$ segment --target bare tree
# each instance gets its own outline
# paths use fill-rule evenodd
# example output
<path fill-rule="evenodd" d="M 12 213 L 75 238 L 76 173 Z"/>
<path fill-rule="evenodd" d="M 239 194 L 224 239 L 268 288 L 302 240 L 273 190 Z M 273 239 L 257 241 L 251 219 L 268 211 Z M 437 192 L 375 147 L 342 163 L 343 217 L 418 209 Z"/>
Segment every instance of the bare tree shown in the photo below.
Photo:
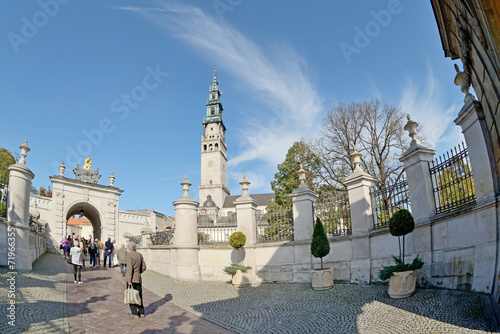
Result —
<path fill-rule="evenodd" d="M 396 106 L 390 105 L 381 106 L 379 100 L 372 100 L 363 102 L 341 103 L 334 107 L 324 118 L 321 138 L 313 142 L 309 142 L 309 148 L 318 156 L 321 164 L 320 169 L 314 172 L 324 183 L 331 187 L 336 188 L 344 185 L 345 178 L 352 172 L 353 166 L 349 157 L 355 149 L 362 154 L 362 167 L 375 178 L 376 185 L 379 189 L 388 182 L 394 183 L 399 180 L 403 172 L 403 165 L 398 159 L 408 146 L 409 141 L 404 132 L 405 116 Z"/>

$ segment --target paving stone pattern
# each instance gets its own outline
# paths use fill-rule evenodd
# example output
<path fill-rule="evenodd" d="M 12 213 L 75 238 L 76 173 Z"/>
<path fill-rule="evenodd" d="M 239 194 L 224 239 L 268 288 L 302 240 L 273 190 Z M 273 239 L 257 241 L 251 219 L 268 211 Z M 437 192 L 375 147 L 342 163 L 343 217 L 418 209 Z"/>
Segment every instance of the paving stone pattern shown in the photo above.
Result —
<path fill-rule="evenodd" d="M 33 263 L 33 272 L 19 272 L 15 275 L 8 274 L 7 268 L 0 266 L 0 333 L 35 333 L 39 334 L 50 333 L 68 333 L 69 329 L 67 313 L 66 292 L 66 269 L 67 265 L 60 255 L 46 254 Z M 14 275 L 16 288 L 15 299 L 15 326 L 8 325 L 7 308 L 13 298 L 9 298 L 10 282 L 6 280 Z"/>
<path fill-rule="evenodd" d="M 143 274 L 146 318 L 136 319 L 129 316 L 128 305 L 123 304 L 124 281 L 118 270 L 99 267 L 95 269 L 87 267 L 82 272 L 83 284 L 73 284 L 72 269 L 60 255 L 45 254 L 34 263 L 32 272 L 17 272 L 16 277 L 16 326 L 8 325 L 7 313 L 9 285 L 7 269 L 0 266 L 0 333 L 208 333 L 448 333 L 500 333 L 500 328 L 489 296 L 468 292 L 425 289 L 418 289 L 414 296 L 400 300 L 389 299 L 385 286 L 362 286 L 338 284 L 328 291 L 313 291 L 308 284 L 266 284 L 240 289 L 234 288 L 230 283 L 208 282 L 182 282 L 149 270 Z"/>
<path fill-rule="evenodd" d="M 495 332 L 499 329 L 494 310 L 488 296 L 468 292 L 426 289 L 418 289 L 414 296 L 399 300 L 389 299 L 386 286 L 366 286 L 339 284 L 329 291 L 313 291 L 309 284 L 263 284 L 253 287 L 237 289 L 228 284 L 211 282 L 181 282 L 148 270 L 143 276 L 145 286 L 158 295 L 170 297 L 172 302 L 184 308 L 191 310 L 205 319 L 239 333 L 486 333 Z"/>

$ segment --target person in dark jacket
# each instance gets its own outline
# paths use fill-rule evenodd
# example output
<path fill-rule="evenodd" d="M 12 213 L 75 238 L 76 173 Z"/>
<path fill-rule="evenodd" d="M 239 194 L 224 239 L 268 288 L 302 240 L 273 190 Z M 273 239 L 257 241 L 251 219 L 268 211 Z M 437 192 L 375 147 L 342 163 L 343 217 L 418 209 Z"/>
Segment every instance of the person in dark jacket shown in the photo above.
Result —
<path fill-rule="evenodd" d="M 126 268 L 125 281 L 127 282 L 126 289 L 130 284 L 134 290 L 138 290 L 141 301 L 141 305 L 130 304 L 131 316 L 135 318 L 144 317 L 144 311 L 142 291 L 142 278 L 141 274 L 147 269 L 142 255 L 136 251 L 136 244 L 133 242 L 129 242 L 127 246 L 129 251 L 126 256 L 127 270 Z"/>
<path fill-rule="evenodd" d="M 111 239 L 109 236 L 108 239 L 105 243 L 104 256 L 104 262 L 103 266 L 106 267 L 106 261 L 109 257 L 109 268 L 111 268 L 112 262 L 112 255 L 113 247 L 114 247 L 111 241 Z"/>
<path fill-rule="evenodd" d="M 98 244 L 93 240 L 89 240 L 88 249 L 88 251 L 90 259 L 90 266 L 93 266 L 93 268 L 96 268 L 96 255 L 98 252 L 99 248 L 99 244 Z"/>

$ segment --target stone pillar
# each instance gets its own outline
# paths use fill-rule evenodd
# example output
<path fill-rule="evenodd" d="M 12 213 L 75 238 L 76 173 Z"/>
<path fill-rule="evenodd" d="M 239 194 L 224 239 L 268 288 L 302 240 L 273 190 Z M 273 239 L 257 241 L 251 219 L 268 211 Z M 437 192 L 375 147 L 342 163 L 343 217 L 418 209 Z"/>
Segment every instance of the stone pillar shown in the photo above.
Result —
<path fill-rule="evenodd" d="M 244 264 L 252 267 L 251 272 L 251 279 L 250 283 L 253 283 L 257 277 L 257 269 L 255 265 L 255 248 L 258 237 L 257 230 L 256 211 L 258 204 L 248 193 L 248 186 L 250 183 L 243 174 L 243 179 L 240 183 L 244 194 L 234 201 L 237 218 L 237 230 L 243 232 L 246 237 L 246 245 L 240 250 L 241 260 Z M 237 254 L 235 249 L 231 257 L 232 262 L 237 262 Z"/>
<path fill-rule="evenodd" d="M 498 191 L 498 185 L 496 175 L 496 166 L 490 138 L 481 104 L 479 101 L 470 99 L 465 103 L 454 122 L 461 127 L 465 138 L 466 143 L 469 148 L 469 158 L 474 179 L 474 183 L 476 196 L 476 202 L 479 206 L 483 202 L 492 200 Z"/>
<path fill-rule="evenodd" d="M 201 279 L 198 253 L 199 253 L 197 224 L 197 212 L 198 202 L 189 197 L 188 193 L 190 184 L 186 176 L 184 181 L 180 184 L 183 186 L 184 193 L 181 198 L 173 202 L 175 208 L 176 226 L 174 237 L 174 244 L 177 250 L 177 273 L 176 278 L 185 280 L 198 281 Z"/>
<path fill-rule="evenodd" d="M 301 168 L 298 173 L 300 182 L 299 187 L 290 194 L 292 198 L 293 206 L 294 238 L 294 246 L 295 258 L 293 270 L 293 281 L 297 283 L 311 283 L 312 257 L 310 250 L 314 225 L 314 208 L 318 195 L 306 186 L 305 179 L 306 172 Z"/>
<path fill-rule="evenodd" d="M 257 242 L 257 232 L 256 211 L 258 204 L 248 193 L 248 185 L 251 183 L 247 180 L 245 175 L 243 175 L 243 179 L 240 183 L 242 186 L 243 194 L 234 202 L 236 210 L 237 220 L 237 229 L 245 234 L 246 238 L 246 247 L 254 247 Z"/>
<path fill-rule="evenodd" d="M 21 150 L 21 160 L 16 164 L 9 166 L 9 179 L 7 209 L 8 232 L 15 232 L 15 259 L 10 259 L 15 265 L 14 270 L 31 270 L 32 266 L 29 241 L 30 237 L 29 220 L 29 202 L 31 187 L 31 182 L 35 176 L 25 164 L 25 159 L 29 150 L 26 139 L 25 143 L 20 146 Z M 12 267 L 8 269 L 12 272 Z M 10 238 L 10 233 L 7 234 Z"/>
<path fill-rule="evenodd" d="M 407 115 L 408 121 L 404 129 L 408 131 L 409 135 L 412 140 L 409 147 L 403 154 L 400 160 L 404 165 L 407 179 L 411 203 L 411 211 L 415 221 L 415 228 L 412 233 L 413 245 L 413 256 L 419 255 L 425 263 L 423 268 L 417 272 L 419 282 L 423 282 L 424 286 L 431 281 L 432 251 L 432 242 L 431 217 L 435 215 L 436 209 L 431 176 L 429 170 L 429 166 L 433 162 L 436 151 L 421 144 L 416 137 L 417 133 L 416 128 L 419 124 L 411 120 L 410 115 Z M 411 257 L 412 254 L 405 254 Z M 412 258 L 406 261 L 412 261 Z"/>
<path fill-rule="evenodd" d="M 370 189 L 374 183 L 372 176 L 362 170 L 360 166 L 361 160 L 360 161 L 361 154 L 354 150 L 350 157 L 355 167 L 351 175 L 344 182 L 347 187 L 351 214 L 352 242 L 351 281 L 351 282 L 360 284 L 370 283 L 371 262 L 370 259 L 370 244 L 369 233 L 373 228 L 373 213 L 371 200 Z"/>

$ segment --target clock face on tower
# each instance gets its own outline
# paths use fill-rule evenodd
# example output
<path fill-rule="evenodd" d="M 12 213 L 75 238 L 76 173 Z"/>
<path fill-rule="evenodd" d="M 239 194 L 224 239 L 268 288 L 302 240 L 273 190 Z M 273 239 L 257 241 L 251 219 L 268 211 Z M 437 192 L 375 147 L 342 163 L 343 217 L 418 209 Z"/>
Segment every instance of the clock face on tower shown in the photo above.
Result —
<path fill-rule="evenodd" d="M 213 166 L 213 162 L 211 161 L 208 162 L 208 167 L 212 167 Z"/>

